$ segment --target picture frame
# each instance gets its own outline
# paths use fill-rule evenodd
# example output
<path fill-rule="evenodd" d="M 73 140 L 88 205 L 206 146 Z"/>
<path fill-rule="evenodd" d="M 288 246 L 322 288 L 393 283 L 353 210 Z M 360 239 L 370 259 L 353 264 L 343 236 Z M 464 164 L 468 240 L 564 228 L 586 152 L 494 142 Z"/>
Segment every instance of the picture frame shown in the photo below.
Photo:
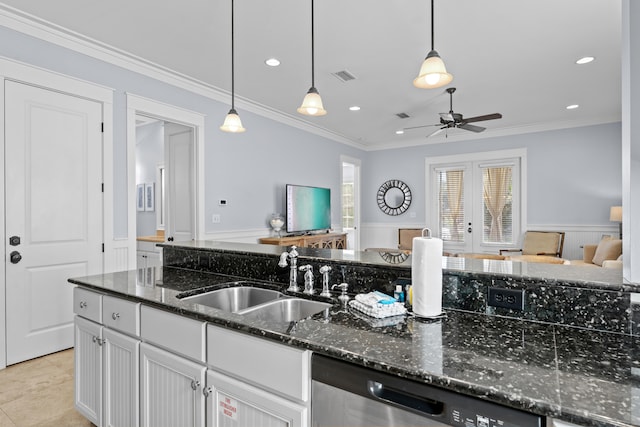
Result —
<path fill-rule="evenodd" d="M 138 184 L 136 187 L 136 205 L 137 211 L 144 211 L 145 209 L 145 184 Z"/>
<path fill-rule="evenodd" d="M 155 209 L 155 193 L 154 189 L 155 187 L 154 183 L 145 184 L 144 210 L 147 211 L 154 211 Z"/>

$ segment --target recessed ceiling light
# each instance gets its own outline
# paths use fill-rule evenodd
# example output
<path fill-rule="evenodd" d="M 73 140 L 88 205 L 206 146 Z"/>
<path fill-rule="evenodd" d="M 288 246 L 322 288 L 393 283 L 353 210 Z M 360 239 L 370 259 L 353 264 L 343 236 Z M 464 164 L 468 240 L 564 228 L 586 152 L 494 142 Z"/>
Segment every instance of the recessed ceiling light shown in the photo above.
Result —
<path fill-rule="evenodd" d="M 394 132 L 398 135 L 404 134 L 404 130 L 397 130 Z"/>
<path fill-rule="evenodd" d="M 571 104 L 573 105 L 569 105 L 565 108 L 569 110 L 576 109 L 580 106 L 577 104 Z"/>
<path fill-rule="evenodd" d="M 581 65 L 589 63 L 593 61 L 594 61 L 595 58 L 590 56 L 586 56 L 577 60 L 576 63 L 577 64 Z"/>
<path fill-rule="evenodd" d="M 359 111 L 361 108 L 358 106 L 355 105 L 348 108 L 350 109 L 348 110 L 353 111 Z"/>
<path fill-rule="evenodd" d="M 272 67 L 276 67 L 280 65 L 280 61 L 278 59 L 274 58 L 270 58 L 266 60 L 265 59 L 265 64 Z"/>

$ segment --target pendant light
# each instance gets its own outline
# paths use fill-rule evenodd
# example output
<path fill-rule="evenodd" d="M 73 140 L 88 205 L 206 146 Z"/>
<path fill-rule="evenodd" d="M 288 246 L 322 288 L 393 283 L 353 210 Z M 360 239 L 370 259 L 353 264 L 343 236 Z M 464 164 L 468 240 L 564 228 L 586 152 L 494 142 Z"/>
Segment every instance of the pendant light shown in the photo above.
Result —
<path fill-rule="evenodd" d="M 311 53 L 312 59 L 311 63 L 312 73 L 312 82 L 311 87 L 304 98 L 301 106 L 296 110 L 301 114 L 313 116 L 324 116 L 327 112 L 323 107 L 322 100 L 315 86 L 314 63 L 314 0 L 311 0 Z"/>
<path fill-rule="evenodd" d="M 234 133 L 240 133 L 246 130 L 242 125 L 240 118 L 235 109 L 234 101 L 235 97 L 234 78 L 234 0 L 231 0 L 231 95 L 232 99 L 231 108 L 226 116 L 223 125 L 219 127 L 222 131 Z"/>
<path fill-rule="evenodd" d="M 445 65 L 438 53 L 434 48 L 434 0 L 431 0 L 431 51 L 430 51 L 422 64 L 418 77 L 415 78 L 413 82 L 414 86 L 421 88 L 437 88 L 448 84 L 453 80 L 453 76 L 447 72 Z"/>

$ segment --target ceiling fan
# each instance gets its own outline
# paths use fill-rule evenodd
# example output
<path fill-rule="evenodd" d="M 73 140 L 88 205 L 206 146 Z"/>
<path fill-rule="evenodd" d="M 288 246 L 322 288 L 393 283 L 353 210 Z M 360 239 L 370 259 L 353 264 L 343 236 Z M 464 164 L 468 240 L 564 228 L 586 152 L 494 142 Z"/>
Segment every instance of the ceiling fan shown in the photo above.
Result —
<path fill-rule="evenodd" d="M 447 113 L 439 113 L 440 117 L 440 123 L 430 125 L 426 125 L 403 128 L 407 130 L 435 126 L 441 127 L 426 137 L 433 136 L 441 132 L 451 128 L 458 128 L 477 133 L 485 130 L 486 128 L 479 126 L 469 124 L 475 122 L 497 119 L 502 118 L 502 114 L 496 113 L 468 118 L 464 118 L 462 114 L 453 112 L 452 101 L 453 94 L 457 89 L 453 87 L 451 88 L 447 88 L 446 91 L 450 96 L 450 111 Z"/>

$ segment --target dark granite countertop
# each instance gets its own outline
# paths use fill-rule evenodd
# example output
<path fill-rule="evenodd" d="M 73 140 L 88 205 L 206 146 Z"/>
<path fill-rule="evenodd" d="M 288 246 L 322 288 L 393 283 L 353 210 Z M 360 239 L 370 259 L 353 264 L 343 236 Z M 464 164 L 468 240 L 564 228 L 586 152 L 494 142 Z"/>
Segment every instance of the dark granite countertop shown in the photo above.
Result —
<path fill-rule="evenodd" d="M 600 426 L 621 426 L 640 425 L 640 355 L 637 337 L 486 315 L 447 310 L 445 319 L 427 320 L 406 316 L 391 320 L 376 320 L 344 307 L 336 300 L 328 315 L 322 314 L 300 321 L 296 325 L 251 321 L 240 315 L 181 301 L 178 296 L 193 294 L 196 288 L 216 289 L 240 278 L 176 268 L 160 267 L 155 269 L 146 269 L 145 274 L 154 274 L 154 280 L 141 280 L 141 271 L 120 272 L 70 279 L 71 283 L 134 300 L 240 331 L 349 361 L 360 365 L 531 412 L 585 425 Z M 283 285 L 264 284 L 284 289 Z"/>
<path fill-rule="evenodd" d="M 624 280 L 621 269 L 591 266 L 569 265 L 465 258 L 451 257 L 443 257 L 443 271 L 453 274 L 473 276 L 483 275 L 488 276 L 502 276 L 528 280 L 536 280 L 553 283 L 573 283 L 590 287 L 613 291 L 640 292 L 640 284 L 629 283 Z M 363 251 L 308 248 L 298 248 L 299 256 L 306 259 L 329 260 L 344 264 L 370 264 L 376 266 L 391 266 L 395 268 L 404 269 L 410 274 L 412 259 L 410 254 L 369 252 Z M 182 248 L 187 250 L 210 251 L 223 251 L 230 253 L 276 256 L 290 248 L 282 246 L 205 240 L 201 241 L 180 242 L 159 244 L 160 247 Z"/>

